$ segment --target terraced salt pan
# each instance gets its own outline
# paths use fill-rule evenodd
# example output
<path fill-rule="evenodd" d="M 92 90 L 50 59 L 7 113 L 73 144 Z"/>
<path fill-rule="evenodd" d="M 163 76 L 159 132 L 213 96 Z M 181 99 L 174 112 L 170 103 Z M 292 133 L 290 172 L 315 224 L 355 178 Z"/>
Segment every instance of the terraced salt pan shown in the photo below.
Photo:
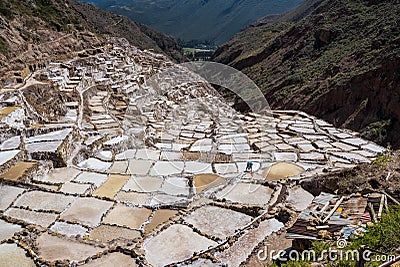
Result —
<path fill-rule="evenodd" d="M 99 224 L 104 213 L 105 213 L 112 207 L 113 203 L 109 201 L 101 200 L 94 198 L 77 198 L 66 211 L 62 214 L 60 218 L 67 221 L 72 222 L 77 222 L 91 227 L 95 226 Z"/>
<path fill-rule="evenodd" d="M 50 178 L 45 184 L 35 183 L 52 191 L 60 189 L 67 193 L 80 192 L 91 184 L 97 185 L 99 196 L 112 197 L 116 192 L 115 201 L 105 202 L 105 209 L 96 209 L 103 204 L 95 202 L 87 205 L 74 205 L 61 216 L 87 226 L 90 224 L 99 225 L 101 219 L 111 214 L 110 206 L 120 201 L 129 206 L 141 206 L 145 203 L 155 207 L 176 203 L 190 209 L 215 202 L 211 189 L 216 193 L 228 182 L 236 182 L 239 178 L 242 182 L 261 181 L 265 178 L 257 173 L 243 173 L 247 160 L 254 161 L 253 171 L 257 171 L 259 161 L 263 170 L 269 167 L 274 161 L 271 151 L 276 151 L 276 158 L 285 161 L 294 162 L 305 169 L 322 167 L 341 166 L 350 167 L 353 155 L 332 155 L 331 152 L 350 152 L 358 157 L 373 159 L 375 148 L 365 141 L 361 141 L 352 135 L 343 133 L 325 122 L 309 117 L 305 114 L 296 112 L 274 112 L 273 122 L 259 115 L 242 116 L 236 113 L 216 97 L 196 98 L 196 101 L 203 101 L 218 118 L 212 121 L 206 116 L 201 116 L 180 127 L 180 121 L 193 109 L 191 104 L 185 106 L 185 101 L 193 95 L 185 91 L 205 93 L 203 89 L 185 85 L 177 91 L 178 95 L 177 101 L 167 101 L 168 108 L 182 109 L 182 118 L 167 115 L 161 122 L 154 118 L 155 111 L 168 111 L 161 106 L 161 110 L 153 109 L 159 95 L 151 95 L 152 88 L 142 89 L 146 104 L 138 103 L 132 98 L 130 105 L 136 111 L 143 109 L 142 115 L 148 117 L 148 129 L 155 138 L 157 150 L 130 150 L 116 156 L 116 161 L 106 173 L 123 174 L 127 171 L 125 160 L 131 165 L 129 169 L 141 179 L 139 184 L 132 183 L 132 178 L 123 188 L 128 191 L 119 191 L 120 185 L 110 186 L 111 179 L 101 186 L 109 176 L 85 173 L 76 177 L 55 177 L 50 188 L 48 185 Z M 124 139 L 118 140 L 122 132 L 119 125 L 108 113 L 120 118 L 124 111 L 120 112 L 121 103 L 105 108 L 107 97 L 111 92 L 99 88 L 94 97 L 90 99 L 90 108 L 104 113 L 90 116 L 91 124 L 83 122 L 83 128 L 89 135 L 98 134 L 83 140 L 90 151 L 102 145 L 115 146 L 124 143 Z M 151 72 L 159 70 L 158 66 L 154 68 L 148 67 L 152 63 L 140 56 L 140 51 L 136 52 L 134 65 L 124 70 L 108 70 L 107 73 L 113 78 L 101 79 L 105 73 L 106 66 L 99 64 L 90 64 L 99 68 L 93 76 L 103 83 L 116 83 L 113 88 L 135 90 L 140 98 L 141 88 L 128 82 L 124 87 L 123 82 L 138 78 L 145 81 L 145 76 Z M 188 232 L 188 242 L 173 246 L 182 239 L 179 235 L 172 234 L 170 239 L 158 238 L 151 253 L 159 260 L 159 248 L 165 248 L 167 254 L 162 256 L 160 265 L 172 257 L 173 262 L 177 258 L 193 255 L 191 248 L 193 240 L 204 238 L 187 228 Z M 200 174 L 192 179 L 198 193 L 209 188 L 210 198 L 193 198 L 168 195 L 177 193 L 176 185 L 186 188 L 192 175 L 183 176 L 188 182 L 171 174 L 170 166 L 156 165 L 152 173 L 158 180 L 142 176 L 148 175 L 154 162 L 159 160 L 165 161 L 184 162 L 183 173 Z M 264 221 L 259 228 L 249 231 L 245 237 L 241 237 L 220 256 L 223 261 L 235 266 L 251 252 L 254 244 L 270 232 L 262 232 Z M 237 218 L 241 213 L 230 214 L 228 208 L 222 213 L 216 212 L 222 222 L 223 229 L 216 228 L 222 223 L 208 214 L 200 214 L 197 209 L 188 216 L 200 217 L 197 227 L 214 230 L 221 236 L 227 235 L 219 231 L 234 229 L 243 226 Z M 131 242 L 133 238 L 141 236 L 138 231 L 109 225 L 102 225 L 93 230 L 91 234 L 104 242 L 120 236 L 126 237 L 126 240 L 119 240 L 114 243 Z M 231 185 L 226 195 L 238 203 L 264 206 L 271 192 L 259 193 L 264 201 L 256 202 L 248 192 L 253 190 L 242 190 L 240 195 Z M 145 222 L 143 226 L 145 234 L 149 234 L 155 226 L 168 220 L 176 211 L 159 211 L 152 211 L 153 217 L 149 217 L 150 223 Z M 44 148 L 50 150 L 60 149 L 61 140 L 45 137 L 42 142 L 27 146 L 34 152 Z M 128 49 L 117 50 L 118 59 L 105 53 L 101 56 L 111 64 L 117 60 L 122 66 L 133 58 L 122 59 L 123 51 Z M 67 234 L 78 233 L 78 229 L 68 229 L 70 224 L 59 221 L 52 228 Z M 132 221 L 129 212 L 127 218 L 124 211 L 111 218 L 119 224 L 126 225 Z M 185 146 L 192 150 L 208 152 L 213 149 L 228 152 L 232 156 L 212 155 L 206 153 L 182 151 Z M 300 193 L 289 188 L 288 202 L 296 206 L 306 204 L 294 202 Z M 111 161 L 112 155 L 109 150 L 108 153 L 95 153 L 93 157 L 106 162 Z M 224 177 L 237 179 L 224 179 L 214 174 L 210 164 L 205 162 L 218 162 L 216 168 Z M 211 135 L 213 121 L 218 122 L 215 129 L 217 142 L 207 138 Z M 101 257 L 95 261 L 107 266 L 109 255 Z M 248 150 L 255 144 L 264 154 L 252 153 Z M 164 180 L 172 182 L 172 187 L 164 186 L 160 189 Z M 288 172 L 292 170 L 288 168 L 277 174 L 286 177 Z M 147 66 L 142 69 L 136 58 L 140 61 L 144 60 Z M 212 264 L 210 260 L 197 261 L 198 264 Z M 140 126 L 132 124 L 132 128 L 141 129 L 135 133 L 145 130 Z M 222 170 L 222 162 L 228 162 L 226 170 Z M 130 72 L 129 68 L 133 69 L 127 80 L 124 72 Z M 149 72 L 139 78 L 137 72 Z M 272 203 L 280 194 L 274 194 L 274 199 L 268 201 Z M 244 129 L 250 134 L 238 134 Z M 90 76 L 92 71 L 88 68 L 86 74 Z M 330 135 L 340 136 L 340 138 L 330 138 Z M 289 128 L 293 136 L 286 134 Z M 103 142 L 113 137 L 112 142 Z M 322 155 L 327 155 L 329 159 L 323 159 Z M 205 226 L 204 222 L 210 222 L 210 226 Z M 30 219 L 37 213 L 31 212 Z M 229 224 L 237 221 L 238 226 Z M 315 122 L 322 128 L 314 127 Z M 130 222 L 117 222 L 126 219 Z M 60 67 L 66 74 L 67 69 Z M 234 119 L 229 115 L 238 115 Z M 178 178 L 176 183 L 171 178 Z M 278 185 L 276 193 L 281 189 Z M 74 116 L 74 111 L 68 115 Z M 133 115 L 132 120 L 138 119 Z M 170 253 L 168 249 L 175 250 Z M 74 109 L 79 104 L 74 104 Z M 156 177 L 164 175 L 168 177 Z"/>
<path fill-rule="evenodd" d="M 95 260 L 89 262 L 89 263 L 82 265 L 85 267 L 95 267 L 108 266 L 129 267 L 134 267 L 138 266 L 136 263 L 135 259 L 127 255 L 122 253 L 116 252 L 117 253 L 113 253 L 102 256 L 102 257 Z"/>
<path fill-rule="evenodd" d="M 0 154 L 0 166 L 11 160 L 20 153 L 21 150 L 13 150 L 11 151 L 1 151 Z"/>
<path fill-rule="evenodd" d="M 99 159 L 107 161 L 111 161 L 113 156 L 113 155 L 112 151 L 106 150 L 102 150 L 104 151 L 101 151 L 97 153 L 96 154 L 96 155 Z"/>
<path fill-rule="evenodd" d="M 271 198 L 273 191 L 271 188 L 257 184 L 245 183 L 239 183 L 230 185 L 225 188 L 217 193 L 216 196 L 219 199 L 225 199 L 231 202 L 244 204 L 251 205 L 257 205 L 262 206 L 267 204 Z"/>
<path fill-rule="evenodd" d="M 360 138 L 348 138 L 350 139 L 345 139 L 341 140 L 342 142 L 347 143 L 354 146 L 359 146 L 368 144 L 368 141 L 365 140 Z"/>
<path fill-rule="evenodd" d="M 129 192 L 123 191 L 121 191 L 116 195 L 115 200 L 117 200 L 123 202 L 124 202 L 135 205 L 145 205 L 149 196 L 150 195 L 143 193 Z"/>
<path fill-rule="evenodd" d="M 261 222 L 257 228 L 247 231 L 244 235 L 239 238 L 237 242 L 224 251 L 216 254 L 217 259 L 223 263 L 233 267 L 237 267 L 241 266 L 241 263 L 245 261 L 250 254 L 257 246 L 261 242 L 268 236 L 284 227 L 284 224 L 275 219 L 269 219 Z"/>
<path fill-rule="evenodd" d="M 39 225 L 43 227 L 47 227 L 55 221 L 58 215 L 57 214 L 31 211 L 23 209 L 13 208 L 9 208 L 4 214 L 4 215 L 20 220 L 27 222 L 27 223 Z"/>
<path fill-rule="evenodd" d="M 224 240 L 227 237 L 233 234 L 237 230 L 243 227 L 247 224 L 251 222 L 251 217 L 245 214 L 241 213 L 228 209 L 212 206 L 205 206 L 196 210 L 185 218 L 185 221 L 201 231 L 206 233 L 220 238 Z"/>
<path fill-rule="evenodd" d="M 247 144 L 223 144 L 218 147 L 218 150 L 222 152 L 230 155 L 231 154 L 241 152 L 249 152 L 250 150 L 250 146 Z"/>
<path fill-rule="evenodd" d="M 182 173 L 184 169 L 184 162 L 176 161 L 159 161 L 155 163 L 150 172 L 150 175 L 155 176 L 159 175 L 162 176 L 174 175 Z"/>
<path fill-rule="evenodd" d="M 22 229 L 22 227 L 18 225 L 9 223 L 3 220 L 0 220 L 0 242 L 2 242 L 2 241 L 10 238 L 17 232 L 21 231 Z"/>
<path fill-rule="evenodd" d="M 0 144 L 0 150 L 14 150 L 18 149 L 19 146 L 21 142 L 21 137 L 19 136 L 14 136 L 4 141 L 4 142 Z"/>
<path fill-rule="evenodd" d="M 264 175 L 268 181 L 275 181 L 283 179 L 289 177 L 295 176 L 305 172 L 304 168 L 301 167 L 295 164 L 286 162 L 280 162 L 273 165 L 268 169 L 264 171 Z"/>
<path fill-rule="evenodd" d="M 129 160 L 129 165 L 128 170 L 130 174 L 137 175 L 147 175 L 153 163 L 152 161 L 144 160 L 140 160 L 132 159 L 134 160 Z"/>
<path fill-rule="evenodd" d="M 88 191 L 91 187 L 91 185 L 89 184 L 84 184 L 69 182 L 65 182 L 67 183 L 63 184 L 60 190 L 61 192 L 69 194 L 83 194 Z"/>
<path fill-rule="evenodd" d="M 310 205 L 314 198 L 314 196 L 300 186 L 296 186 L 292 188 L 288 189 L 289 195 L 286 199 L 286 202 L 292 204 L 295 209 L 299 211 L 303 211 L 304 210 Z"/>
<path fill-rule="evenodd" d="M 36 266 L 33 260 L 29 258 L 26 256 L 26 252 L 15 244 L 1 244 L 0 247 L 0 261 L 2 266 L 13 267 L 34 267 Z"/>
<path fill-rule="evenodd" d="M 105 197 L 112 199 L 125 184 L 130 177 L 125 175 L 117 175 L 111 174 L 107 180 L 93 193 L 94 196 Z"/>
<path fill-rule="evenodd" d="M 116 161 L 117 160 L 134 159 L 136 154 L 136 150 L 127 150 L 125 151 L 120 153 L 115 156 Z"/>
<path fill-rule="evenodd" d="M 61 194 L 52 193 L 40 191 L 31 191 L 25 193 L 15 201 L 14 206 L 19 207 L 28 207 L 34 210 L 43 210 L 50 211 L 61 212 L 74 200 L 74 196 L 68 196 Z"/>
<path fill-rule="evenodd" d="M 115 208 L 110 211 L 103 220 L 103 223 L 105 223 L 128 227 L 132 229 L 139 229 L 144 222 L 148 219 L 151 214 L 151 210 L 144 208 L 129 207 L 122 204 L 118 204 Z"/>
<path fill-rule="evenodd" d="M 160 206 L 177 204 L 178 203 L 186 202 L 189 200 L 185 197 L 181 197 L 163 194 L 156 194 L 150 199 L 149 204 L 150 206 L 155 207 Z"/>
<path fill-rule="evenodd" d="M 104 145 L 107 146 L 114 146 L 122 143 L 127 141 L 128 139 L 128 137 L 126 136 L 120 136 L 116 137 L 106 142 L 104 142 Z"/>
<path fill-rule="evenodd" d="M 207 152 L 211 150 L 212 149 L 212 145 L 213 143 L 212 139 L 202 139 L 197 141 L 191 146 L 190 151 L 197 152 L 195 151 L 202 152 Z"/>
<path fill-rule="evenodd" d="M 24 191 L 24 189 L 22 188 L 12 186 L 4 185 L 0 184 L 0 210 L 4 210 L 8 208 L 11 203 L 16 199 L 18 195 L 22 194 Z"/>
<path fill-rule="evenodd" d="M 157 161 L 155 160 L 159 160 L 161 152 L 157 150 L 143 149 L 138 149 L 136 155 L 136 159 L 152 160 Z"/>
<path fill-rule="evenodd" d="M 350 144 L 346 144 L 338 141 L 339 142 L 336 142 L 332 143 L 332 145 L 342 151 L 348 152 L 351 151 L 357 150 L 357 147 L 349 145 Z"/>
<path fill-rule="evenodd" d="M 189 173 L 198 174 L 202 174 L 213 173 L 212 166 L 210 163 L 206 163 L 193 161 L 187 161 L 189 162 L 185 162 L 185 172 Z"/>
<path fill-rule="evenodd" d="M 50 229 L 53 231 L 69 237 L 73 237 L 78 236 L 78 235 L 82 237 L 88 235 L 88 229 L 80 225 L 76 224 L 71 224 L 63 222 L 56 222 Z"/>
<path fill-rule="evenodd" d="M 332 154 L 338 157 L 339 157 L 343 158 L 352 162 L 359 163 L 366 163 L 370 162 L 370 160 L 364 157 L 359 154 L 347 152 L 332 152 Z"/>
<path fill-rule="evenodd" d="M 32 143 L 48 141 L 64 140 L 72 131 L 72 129 L 65 129 L 61 130 L 52 132 L 46 134 L 33 136 L 25 139 L 25 141 L 27 144 Z"/>
<path fill-rule="evenodd" d="M 102 174 L 87 172 L 81 172 L 74 180 L 75 182 L 84 183 L 88 183 L 93 184 L 97 187 L 99 187 L 106 181 L 108 177 L 106 174 Z"/>
<path fill-rule="evenodd" d="M 13 166 L 5 173 L 0 176 L 0 179 L 2 179 L 14 181 L 18 181 L 19 179 L 23 179 L 28 173 L 37 167 L 37 162 L 20 162 L 22 161 L 18 162 Z"/>
<path fill-rule="evenodd" d="M 48 141 L 50 142 L 32 143 L 26 144 L 25 147 L 28 153 L 43 152 L 52 152 L 57 151 L 60 146 L 62 143 L 62 141 Z"/>
<path fill-rule="evenodd" d="M 74 168 L 68 167 L 64 167 L 66 168 L 58 168 L 53 170 L 44 176 L 42 177 L 37 178 L 36 180 L 44 182 L 55 183 L 65 183 L 71 181 L 80 173 L 82 173 L 78 170 Z"/>
<path fill-rule="evenodd" d="M 22 108 L 15 106 L 11 107 L 5 107 L 0 109 L 0 120 L 2 120 L 14 112 L 18 110 L 22 110 L 20 109 Z"/>
<path fill-rule="evenodd" d="M 85 244 L 59 237 L 50 235 L 45 233 L 38 237 L 36 242 L 39 256 L 43 258 L 48 261 L 65 260 L 67 259 L 71 261 L 82 261 L 104 250 L 102 248 L 89 245 Z"/>
<path fill-rule="evenodd" d="M 82 168 L 87 168 L 85 169 L 101 172 L 105 172 L 111 167 L 112 163 L 102 161 L 98 159 L 94 158 L 90 158 L 78 164 L 78 166 Z"/>
<path fill-rule="evenodd" d="M 236 173 L 238 172 L 237 165 L 234 163 L 228 163 L 224 164 L 214 164 L 214 166 L 216 170 L 217 174 L 225 174 Z"/>
<path fill-rule="evenodd" d="M 95 240 L 99 240 L 102 242 L 109 242 L 118 239 L 132 240 L 141 236 L 139 231 L 126 228 L 112 225 L 105 225 L 103 224 L 93 229 L 90 233 L 90 239 Z"/>
<path fill-rule="evenodd" d="M 152 232 L 155 228 L 164 223 L 168 221 L 169 219 L 179 213 L 178 212 L 177 210 L 161 209 L 160 209 L 155 211 L 149 223 L 144 226 L 144 230 L 145 234 L 148 234 Z"/>
<path fill-rule="evenodd" d="M 175 152 L 163 151 L 162 150 L 160 159 L 164 161 L 178 161 L 183 159 L 183 154 L 179 152 Z"/>
<path fill-rule="evenodd" d="M 203 192 L 203 191 L 207 191 L 208 189 L 222 185 L 226 183 L 226 180 L 214 174 L 197 174 L 199 175 L 195 175 L 193 179 L 194 185 L 196 188 L 196 193 L 199 194 Z"/>
<path fill-rule="evenodd" d="M 127 191 L 146 192 L 151 192 L 158 191 L 161 187 L 163 181 L 161 178 L 148 176 L 144 177 L 140 177 L 132 176 L 127 182 L 123 188 L 123 190 Z"/>
<path fill-rule="evenodd" d="M 274 155 L 275 161 L 283 161 L 296 162 L 298 158 L 296 153 L 290 152 L 275 152 Z"/>
<path fill-rule="evenodd" d="M 316 152 L 312 152 L 310 153 L 301 153 L 299 154 L 300 160 L 309 161 L 325 161 L 325 155 L 321 153 Z"/>
<path fill-rule="evenodd" d="M 146 240 L 143 246 L 146 253 L 146 258 L 151 265 L 156 266 L 163 266 L 184 260 L 191 257 L 193 253 L 206 250 L 208 247 L 216 245 L 216 242 L 208 239 L 196 233 L 190 228 L 184 225 L 176 224 L 171 226 L 157 235 Z M 171 246 L 171 244 L 176 244 L 177 240 L 179 240 L 179 246 Z"/>
<path fill-rule="evenodd" d="M 127 173 L 129 162 L 127 161 L 115 161 L 111 167 L 108 172 L 110 173 L 119 174 L 123 174 Z"/>
<path fill-rule="evenodd" d="M 175 196 L 182 195 L 187 195 L 189 194 L 189 190 L 188 183 L 187 179 L 178 177 L 169 177 L 167 178 L 166 178 L 161 188 L 161 191 L 167 194 L 172 195 L 177 195 Z"/>
<path fill-rule="evenodd" d="M 382 147 L 372 143 L 370 143 L 367 145 L 362 146 L 363 149 L 366 149 L 374 153 L 381 153 L 385 151 L 386 150 Z"/>

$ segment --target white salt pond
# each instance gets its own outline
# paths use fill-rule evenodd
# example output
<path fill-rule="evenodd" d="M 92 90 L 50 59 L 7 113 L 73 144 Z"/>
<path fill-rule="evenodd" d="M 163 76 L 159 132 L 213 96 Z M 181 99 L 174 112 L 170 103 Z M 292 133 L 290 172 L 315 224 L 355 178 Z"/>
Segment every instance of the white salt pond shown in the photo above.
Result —
<path fill-rule="evenodd" d="M 34 267 L 36 266 L 32 259 L 31 259 L 26 256 L 26 252 L 15 244 L 1 244 L 0 247 L 0 261 L 2 266 L 13 267 Z"/>

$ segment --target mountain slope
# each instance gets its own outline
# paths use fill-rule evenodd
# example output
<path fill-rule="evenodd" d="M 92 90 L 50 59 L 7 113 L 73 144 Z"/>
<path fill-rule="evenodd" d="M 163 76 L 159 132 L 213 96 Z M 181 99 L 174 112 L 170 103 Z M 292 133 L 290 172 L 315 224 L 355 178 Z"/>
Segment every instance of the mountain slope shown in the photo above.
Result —
<path fill-rule="evenodd" d="M 339 126 L 346 127 L 361 131 L 363 136 L 385 144 L 389 142 L 396 147 L 400 147 L 398 136 L 400 129 L 400 108 L 398 104 L 400 100 L 400 5 L 398 0 L 379 1 L 375 0 L 325 0 L 315 8 L 313 12 L 302 20 L 284 19 L 250 28 L 240 33 L 217 51 L 214 57 L 216 61 L 229 64 L 245 72 L 259 85 L 273 108 L 301 109 L 321 117 Z M 238 108 L 246 108 L 238 101 Z"/>
<path fill-rule="evenodd" d="M 219 45 L 226 41 L 243 28 L 254 22 L 259 18 L 267 14 L 277 14 L 285 12 L 300 4 L 304 0 L 285 0 L 281 1 L 269 0 L 189 0 L 157 0 L 153 1 L 145 0 L 83 0 L 92 3 L 106 10 L 119 14 L 125 15 L 133 20 L 138 21 L 158 30 L 182 40 L 187 43 L 206 42 L 213 43 Z"/>
<path fill-rule="evenodd" d="M 89 4 L 77 2 L 71 2 L 74 9 L 80 13 L 88 22 L 92 28 L 101 33 L 116 36 L 124 37 L 133 45 L 145 49 L 152 49 L 160 53 L 164 53 L 173 59 L 179 62 L 184 61 L 183 53 L 181 48 L 172 37 L 167 36 L 147 26 L 129 19 L 128 18 L 105 11 Z"/>
<path fill-rule="evenodd" d="M 159 53 L 164 52 L 179 62 L 183 60 L 180 48 L 174 40 L 145 26 L 138 23 L 132 22 L 127 19 L 101 10 L 87 4 L 81 4 L 71 0 L 33 0 L 29 1 L 9 0 L 1 0 L 0 5 L 0 75 L 3 84 L 9 83 L 9 79 L 14 79 L 14 71 L 20 71 L 27 68 L 27 65 L 50 61 L 53 57 L 70 57 L 72 53 L 87 49 L 91 49 L 103 46 L 105 36 L 110 35 L 127 38 L 131 44 L 143 49 L 152 49 Z M 119 24 L 120 20 L 124 24 Z"/>

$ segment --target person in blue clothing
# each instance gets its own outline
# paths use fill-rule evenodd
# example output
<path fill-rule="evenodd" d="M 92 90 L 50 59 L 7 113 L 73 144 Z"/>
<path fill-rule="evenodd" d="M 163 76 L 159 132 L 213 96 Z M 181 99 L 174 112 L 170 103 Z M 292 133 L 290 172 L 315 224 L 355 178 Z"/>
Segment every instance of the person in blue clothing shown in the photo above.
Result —
<path fill-rule="evenodd" d="M 245 172 L 252 172 L 253 164 L 253 162 L 249 161 L 248 160 Z"/>

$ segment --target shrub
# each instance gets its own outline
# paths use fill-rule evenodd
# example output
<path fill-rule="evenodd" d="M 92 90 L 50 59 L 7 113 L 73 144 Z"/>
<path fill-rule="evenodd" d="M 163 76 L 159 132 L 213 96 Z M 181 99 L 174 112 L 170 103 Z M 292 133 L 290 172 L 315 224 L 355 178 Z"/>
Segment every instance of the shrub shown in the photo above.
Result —
<path fill-rule="evenodd" d="M 395 208 L 391 208 L 387 213 L 383 215 L 381 221 L 377 223 L 372 226 L 367 228 L 367 232 L 361 237 L 354 240 L 355 247 L 360 247 L 363 245 L 370 248 L 378 250 L 384 253 L 393 253 L 400 248 L 400 207 L 398 206 Z"/>
<path fill-rule="evenodd" d="M 8 51 L 8 46 L 6 41 L 1 37 L 0 38 L 0 53 L 4 55 L 6 55 Z"/>

